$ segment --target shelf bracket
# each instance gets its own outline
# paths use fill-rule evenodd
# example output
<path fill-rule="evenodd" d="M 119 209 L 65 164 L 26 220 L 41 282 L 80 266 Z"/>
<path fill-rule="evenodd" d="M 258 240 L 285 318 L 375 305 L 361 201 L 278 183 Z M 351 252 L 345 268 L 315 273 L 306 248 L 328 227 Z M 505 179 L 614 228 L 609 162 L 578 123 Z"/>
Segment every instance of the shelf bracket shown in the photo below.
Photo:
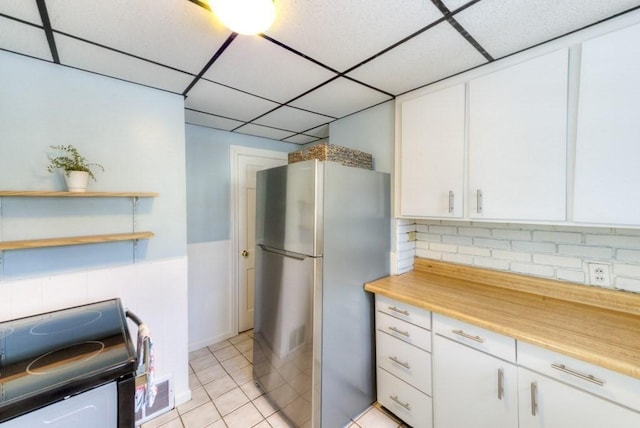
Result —
<path fill-rule="evenodd" d="M 132 256 L 133 260 L 133 264 L 135 264 L 137 261 L 137 256 L 138 244 L 139 240 L 138 239 L 134 239 L 133 242 L 133 252 Z"/>
<path fill-rule="evenodd" d="M 132 196 L 132 232 L 135 233 L 137 228 L 137 208 L 139 197 L 137 196 Z"/>

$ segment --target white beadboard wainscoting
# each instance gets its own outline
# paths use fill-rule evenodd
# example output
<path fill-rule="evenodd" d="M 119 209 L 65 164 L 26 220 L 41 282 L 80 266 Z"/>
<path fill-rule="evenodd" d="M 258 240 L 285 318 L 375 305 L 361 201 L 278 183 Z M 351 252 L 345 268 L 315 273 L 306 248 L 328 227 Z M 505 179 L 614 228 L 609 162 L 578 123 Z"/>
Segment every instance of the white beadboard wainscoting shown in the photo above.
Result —
<path fill-rule="evenodd" d="M 507 224 L 436 220 L 414 220 L 403 219 L 395 221 L 396 235 L 396 267 L 398 274 L 412 269 L 414 256 L 449 262 L 560 280 L 589 285 L 588 265 L 591 261 L 610 265 L 612 288 L 640 293 L 640 230 L 609 228 Z"/>
<path fill-rule="evenodd" d="M 7 320 L 113 298 L 120 297 L 123 307 L 134 312 L 149 326 L 154 346 L 156 378 L 172 377 L 176 406 L 192 398 L 188 382 L 188 371 L 187 312 L 187 256 L 134 264 L 22 279 L 0 281 L 0 321 Z M 135 341 L 136 326 L 129 322 L 130 331 Z"/>
<path fill-rule="evenodd" d="M 194 351 L 219 342 L 237 334 L 233 331 L 232 314 L 232 297 L 230 277 L 230 251 L 231 245 L 229 240 L 222 240 L 191 244 L 187 244 L 189 281 L 189 351 Z"/>

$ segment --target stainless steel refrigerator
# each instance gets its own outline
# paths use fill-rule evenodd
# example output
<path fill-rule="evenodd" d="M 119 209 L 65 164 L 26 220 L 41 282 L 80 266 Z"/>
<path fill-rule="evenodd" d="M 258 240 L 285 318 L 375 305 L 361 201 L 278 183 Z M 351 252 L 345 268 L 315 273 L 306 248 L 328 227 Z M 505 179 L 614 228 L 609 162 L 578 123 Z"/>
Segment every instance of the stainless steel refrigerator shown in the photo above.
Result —
<path fill-rule="evenodd" d="M 373 298 L 363 289 L 364 283 L 388 275 L 390 243 L 390 179 L 388 174 L 327 162 L 311 160 L 257 172 L 256 203 L 256 244 L 254 335 L 254 378 L 272 401 L 295 427 L 336 428 L 343 427 L 375 401 L 375 366 Z"/>

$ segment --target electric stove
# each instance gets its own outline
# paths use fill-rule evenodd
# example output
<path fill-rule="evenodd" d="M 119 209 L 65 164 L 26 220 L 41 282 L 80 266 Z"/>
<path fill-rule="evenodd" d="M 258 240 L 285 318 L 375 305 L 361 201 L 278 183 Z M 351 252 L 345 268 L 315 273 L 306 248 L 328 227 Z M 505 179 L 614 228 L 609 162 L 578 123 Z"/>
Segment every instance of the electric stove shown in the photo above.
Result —
<path fill-rule="evenodd" d="M 117 382 L 118 398 L 118 427 L 133 426 L 133 408 L 134 378 L 137 360 L 136 353 L 127 328 L 125 313 L 119 299 L 104 301 L 13 320 L 0 323 L 0 423 L 4 422 L 111 382 Z"/>

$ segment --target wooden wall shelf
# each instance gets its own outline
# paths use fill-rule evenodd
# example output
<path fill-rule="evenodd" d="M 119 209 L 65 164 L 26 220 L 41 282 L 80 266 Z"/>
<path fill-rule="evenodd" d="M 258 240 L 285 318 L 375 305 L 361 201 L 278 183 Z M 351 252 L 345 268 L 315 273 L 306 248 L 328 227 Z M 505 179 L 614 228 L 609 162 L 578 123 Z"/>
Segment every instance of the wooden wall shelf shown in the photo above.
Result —
<path fill-rule="evenodd" d="M 145 231 L 141 232 L 114 234 L 95 235 L 42 239 L 24 240 L 0 242 L 0 251 L 26 249 L 48 247 L 76 245 L 109 242 L 123 241 L 144 239 L 148 239 L 154 236 L 154 232 Z"/>
<path fill-rule="evenodd" d="M 11 197 L 91 197 L 155 197 L 159 196 L 159 193 L 153 192 L 76 192 L 54 191 L 26 191 L 0 190 L 0 197 L 6 196 Z"/>

